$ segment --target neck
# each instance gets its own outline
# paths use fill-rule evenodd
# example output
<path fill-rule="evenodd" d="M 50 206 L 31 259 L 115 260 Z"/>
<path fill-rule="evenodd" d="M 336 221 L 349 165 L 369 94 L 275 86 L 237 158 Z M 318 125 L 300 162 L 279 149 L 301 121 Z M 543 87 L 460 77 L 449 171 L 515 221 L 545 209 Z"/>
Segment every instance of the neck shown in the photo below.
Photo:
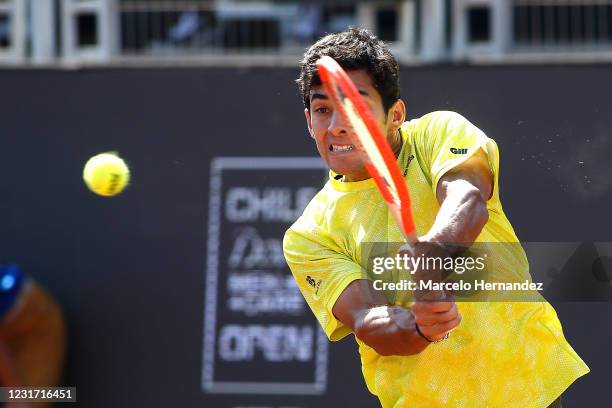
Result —
<path fill-rule="evenodd" d="M 399 130 L 399 128 L 390 139 L 390 144 L 394 154 L 395 158 L 398 158 L 402 148 L 403 143 L 403 139 Z"/>

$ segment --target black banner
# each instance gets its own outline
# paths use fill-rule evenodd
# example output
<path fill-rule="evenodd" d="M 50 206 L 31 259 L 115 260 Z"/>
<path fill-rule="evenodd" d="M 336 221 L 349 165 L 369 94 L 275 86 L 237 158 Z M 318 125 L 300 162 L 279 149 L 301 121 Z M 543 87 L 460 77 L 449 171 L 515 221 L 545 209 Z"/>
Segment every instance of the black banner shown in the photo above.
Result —
<path fill-rule="evenodd" d="M 307 306 L 285 262 L 282 247 L 282 238 L 289 225 L 299 217 L 308 203 L 321 187 L 325 175 L 323 162 L 317 158 L 215 158 L 211 170 L 204 327 L 203 389 L 208 392 L 219 393 L 279 394 L 309 395 L 322 393 L 326 386 L 328 341 Z"/>

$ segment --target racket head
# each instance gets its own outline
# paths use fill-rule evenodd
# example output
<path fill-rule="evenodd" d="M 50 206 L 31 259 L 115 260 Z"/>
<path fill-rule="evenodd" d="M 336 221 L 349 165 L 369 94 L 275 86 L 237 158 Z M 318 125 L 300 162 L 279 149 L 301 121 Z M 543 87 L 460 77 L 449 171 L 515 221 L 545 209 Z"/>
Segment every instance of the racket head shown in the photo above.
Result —
<path fill-rule="evenodd" d="M 367 170 L 373 179 L 401 229 L 405 239 L 409 242 L 416 242 L 415 224 L 412 217 L 410 196 L 404 179 L 392 149 L 375 116 L 344 69 L 332 58 L 328 56 L 324 56 L 317 61 L 318 73 L 326 92 L 346 121 L 352 129 L 351 136 L 353 143 L 359 152 Z"/>

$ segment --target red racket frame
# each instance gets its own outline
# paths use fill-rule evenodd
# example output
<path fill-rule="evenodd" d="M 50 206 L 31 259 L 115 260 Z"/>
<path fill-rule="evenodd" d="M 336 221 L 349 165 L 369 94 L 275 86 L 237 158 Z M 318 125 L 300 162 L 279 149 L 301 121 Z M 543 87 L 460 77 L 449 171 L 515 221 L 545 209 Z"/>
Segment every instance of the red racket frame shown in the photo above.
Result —
<path fill-rule="evenodd" d="M 324 87 L 326 91 L 347 122 L 351 122 L 342 102 L 344 98 L 348 98 L 352 103 L 366 126 L 372 139 L 382 156 L 397 191 L 400 203 L 396 203 L 384 179 L 364 149 L 360 148 L 361 144 L 353 131 L 351 135 L 354 146 L 365 156 L 364 165 L 374 180 L 381 194 L 387 203 L 407 242 L 413 243 L 417 241 L 416 231 L 411 209 L 411 201 L 407 186 L 392 149 L 369 106 L 363 99 L 353 82 L 341 66 L 332 57 L 324 56 L 317 61 L 318 72 Z"/>

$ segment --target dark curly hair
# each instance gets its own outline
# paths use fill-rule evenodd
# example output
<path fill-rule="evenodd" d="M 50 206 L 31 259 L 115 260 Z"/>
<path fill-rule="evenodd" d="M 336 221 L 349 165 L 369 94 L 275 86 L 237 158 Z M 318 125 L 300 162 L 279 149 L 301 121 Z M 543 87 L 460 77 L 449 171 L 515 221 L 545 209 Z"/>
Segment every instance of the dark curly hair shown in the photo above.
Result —
<path fill-rule="evenodd" d="M 306 51 L 300 65 L 300 74 L 298 79 L 296 80 L 306 108 L 310 110 L 310 91 L 312 87 L 322 84 L 317 72 L 316 61 L 323 56 L 333 57 L 346 71 L 364 69 L 371 75 L 375 88 L 381 95 L 384 109 L 386 113 L 400 97 L 399 68 L 397 60 L 382 41 L 365 29 L 351 28 L 346 31 L 328 35 L 320 39 Z"/>

